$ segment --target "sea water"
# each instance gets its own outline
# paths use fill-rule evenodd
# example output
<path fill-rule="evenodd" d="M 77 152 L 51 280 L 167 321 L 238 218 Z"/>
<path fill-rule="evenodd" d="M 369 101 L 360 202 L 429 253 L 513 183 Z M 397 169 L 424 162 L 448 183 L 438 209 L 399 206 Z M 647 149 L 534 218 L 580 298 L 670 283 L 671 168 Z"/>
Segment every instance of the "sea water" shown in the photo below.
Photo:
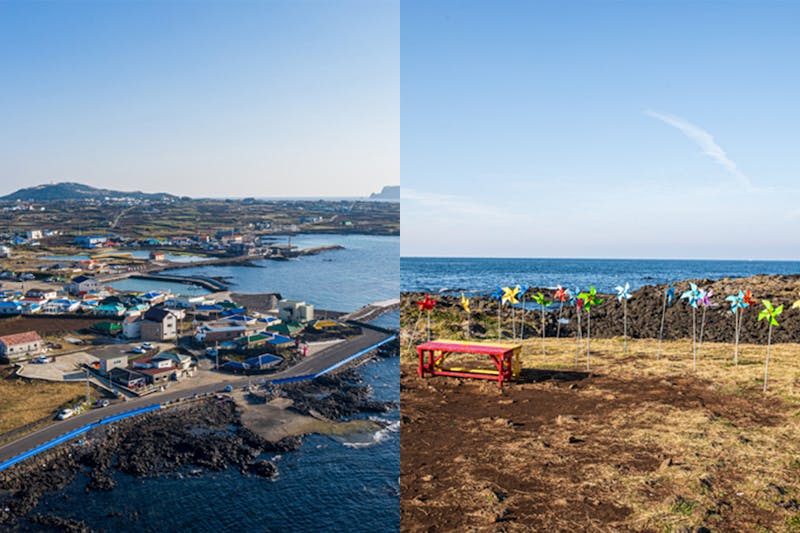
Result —
<path fill-rule="evenodd" d="M 707 260 L 650 260 L 628 259 L 504 259 L 476 258 L 435 258 L 403 257 L 401 261 L 401 290 L 405 292 L 415 291 L 436 292 L 464 292 L 468 294 L 486 294 L 494 291 L 496 286 L 516 284 L 552 288 L 560 285 L 571 288 L 587 289 L 592 284 L 599 292 L 612 293 L 615 286 L 630 283 L 632 291 L 645 285 L 659 284 L 690 279 L 718 279 L 726 277 L 744 277 L 759 274 L 800 274 L 800 261 L 729 261 Z"/>
<path fill-rule="evenodd" d="M 91 529 L 111 532 L 174 531 L 220 532 L 225 531 L 397 531 L 399 527 L 399 409 L 375 417 L 384 428 L 365 438 L 336 440 L 326 436 L 307 436 L 299 449 L 279 455 L 267 454 L 265 458 L 274 460 L 280 475 L 274 480 L 242 475 L 234 468 L 221 472 L 204 472 L 196 477 L 171 476 L 147 479 L 115 474 L 118 485 L 113 491 L 85 493 L 86 477 L 77 480 L 65 489 L 46 495 L 33 512 L 83 520 Z M 206 275 L 218 275 L 217 269 L 225 269 L 238 286 L 256 292 L 279 290 L 289 297 L 299 297 L 336 310 L 350 310 L 373 301 L 397 297 L 399 290 L 398 269 L 399 239 L 394 237 L 348 236 L 314 236 L 324 242 L 344 243 L 348 251 L 335 256 L 332 261 L 322 261 L 323 256 L 306 257 L 296 262 L 281 263 L 279 276 L 265 276 L 271 269 L 217 267 L 203 270 Z M 399 358 L 376 358 L 358 366 L 357 371 L 366 384 L 372 387 L 374 400 L 399 402 Z M 399 328 L 399 312 L 395 311 L 377 318 L 374 324 L 385 327 Z M 18 531 L 38 531 L 40 526 L 23 524 Z M 290 266 L 297 269 L 296 283 L 291 283 Z"/>

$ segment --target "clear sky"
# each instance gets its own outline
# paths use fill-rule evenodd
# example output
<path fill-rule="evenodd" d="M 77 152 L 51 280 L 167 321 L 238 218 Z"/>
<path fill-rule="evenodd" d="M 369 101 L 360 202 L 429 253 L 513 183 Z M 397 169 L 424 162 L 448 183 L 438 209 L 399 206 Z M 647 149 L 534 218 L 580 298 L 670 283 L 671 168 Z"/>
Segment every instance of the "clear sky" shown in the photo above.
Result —
<path fill-rule="evenodd" d="M 49 181 L 75 181 L 101 187 L 202 196 L 363 196 L 399 182 L 399 0 L 134 1 L 67 1 L 37 2 L 0 0 L 0 194 Z"/>
<path fill-rule="evenodd" d="M 402 255 L 411 256 L 800 259 L 800 69 L 796 68 L 800 39 L 800 2 L 707 2 L 641 1 L 546 2 L 412 1 L 401 4 L 401 81 Z"/>

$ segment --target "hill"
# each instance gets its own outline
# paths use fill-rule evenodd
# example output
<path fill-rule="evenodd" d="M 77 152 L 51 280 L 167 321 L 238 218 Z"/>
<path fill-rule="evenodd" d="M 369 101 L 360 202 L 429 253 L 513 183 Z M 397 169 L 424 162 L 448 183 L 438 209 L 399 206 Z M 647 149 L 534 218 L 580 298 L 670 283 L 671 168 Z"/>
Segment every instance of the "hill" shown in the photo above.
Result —
<path fill-rule="evenodd" d="M 90 200 L 103 201 L 107 199 L 122 199 L 160 201 L 175 201 L 179 197 L 164 193 L 146 193 L 139 191 L 125 192 L 106 189 L 101 189 L 78 183 L 70 182 L 62 182 L 53 184 L 47 184 L 21 189 L 6 196 L 0 197 L 0 201 L 8 202 L 19 201 L 49 202 L 54 201 L 79 201 Z"/>
<path fill-rule="evenodd" d="M 391 201 L 400 200 L 400 186 L 384 186 L 380 193 L 372 193 L 369 198 L 371 200 L 387 200 Z"/>

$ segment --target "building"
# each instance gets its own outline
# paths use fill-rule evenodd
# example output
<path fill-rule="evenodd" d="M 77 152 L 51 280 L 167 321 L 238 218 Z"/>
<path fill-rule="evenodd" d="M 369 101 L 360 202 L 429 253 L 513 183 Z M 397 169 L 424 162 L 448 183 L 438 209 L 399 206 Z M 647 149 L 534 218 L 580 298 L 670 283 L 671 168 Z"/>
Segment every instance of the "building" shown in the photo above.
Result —
<path fill-rule="evenodd" d="M 279 318 L 283 321 L 288 322 L 296 322 L 303 323 L 312 321 L 314 318 L 314 306 L 302 301 L 288 300 L 280 300 L 278 303 Z"/>
<path fill-rule="evenodd" d="M 184 371 L 189 369 L 192 363 L 192 358 L 187 355 L 167 352 L 163 352 L 153 357 L 153 361 L 169 361 L 174 367 Z"/>
<path fill-rule="evenodd" d="M 143 389 L 148 379 L 141 373 L 123 368 L 118 367 L 110 370 L 109 376 L 112 381 L 129 389 L 134 390 L 138 390 Z"/>
<path fill-rule="evenodd" d="M 80 302 L 67 299 L 55 299 L 53 300 L 49 300 L 42 304 L 41 311 L 44 313 L 51 314 L 70 313 L 77 312 L 80 306 Z"/>
<path fill-rule="evenodd" d="M 93 313 L 98 316 L 119 317 L 123 315 L 128 309 L 121 303 L 103 303 L 105 304 L 100 304 L 95 307 Z"/>
<path fill-rule="evenodd" d="M 99 290 L 99 282 L 94 278 L 82 275 L 72 279 L 68 288 L 69 292 L 73 294 L 92 292 Z"/>
<path fill-rule="evenodd" d="M 130 339 L 137 339 L 141 337 L 141 332 L 142 316 L 138 314 L 134 315 L 129 315 L 124 318 L 122 326 L 122 333 L 125 338 Z"/>
<path fill-rule="evenodd" d="M 10 247 L 6 246 L 0 246 L 0 258 L 10 258 L 12 255 L 12 250 Z"/>
<path fill-rule="evenodd" d="M 84 248 L 91 249 L 102 247 L 106 243 L 107 239 L 105 236 L 79 236 L 75 238 L 75 243 L 79 246 Z"/>
<path fill-rule="evenodd" d="M 216 327 L 201 326 L 195 336 L 195 340 L 198 342 L 206 345 L 213 344 L 220 342 L 231 341 L 245 334 L 248 329 L 244 326 Z"/>
<path fill-rule="evenodd" d="M 21 314 L 23 307 L 21 303 L 16 301 L 5 301 L 0 303 L 0 315 L 17 315 Z"/>
<path fill-rule="evenodd" d="M 57 297 L 57 292 L 52 290 L 31 289 L 26 292 L 24 296 L 26 300 L 35 301 L 44 301 L 54 299 Z"/>
<path fill-rule="evenodd" d="M 162 341 L 170 339 L 175 339 L 177 336 L 177 320 L 176 316 L 166 309 L 160 307 L 156 307 L 148 310 L 144 315 L 141 324 L 141 339 L 147 341 Z"/>
<path fill-rule="evenodd" d="M 128 365 L 128 356 L 124 354 L 116 355 L 116 356 L 104 359 L 100 361 L 100 370 L 103 374 L 108 375 L 114 369 L 119 368 L 126 369 Z"/>
<path fill-rule="evenodd" d="M 22 333 L 8 335 L 0 337 L 0 358 L 10 363 L 37 354 L 42 350 L 43 344 L 42 339 L 36 331 L 29 331 Z"/>
<path fill-rule="evenodd" d="M 171 365 L 166 368 L 147 368 L 139 371 L 144 375 L 148 384 L 156 386 L 169 381 L 173 374 L 175 374 L 175 370 Z"/>
<path fill-rule="evenodd" d="M 43 235 L 42 231 L 40 230 L 29 230 L 26 232 L 26 236 L 29 241 L 38 240 L 42 239 Z"/>

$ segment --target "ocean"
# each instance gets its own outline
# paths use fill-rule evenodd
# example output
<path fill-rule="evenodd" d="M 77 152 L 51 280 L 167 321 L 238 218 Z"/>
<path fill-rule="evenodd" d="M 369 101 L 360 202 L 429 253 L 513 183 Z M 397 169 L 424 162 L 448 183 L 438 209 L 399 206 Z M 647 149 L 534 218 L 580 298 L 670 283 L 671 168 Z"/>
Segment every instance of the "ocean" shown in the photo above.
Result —
<path fill-rule="evenodd" d="M 140 479 L 119 473 L 115 475 L 118 485 L 113 491 L 85 493 L 86 479 L 79 479 L 64 489 L 43 497 L 33 513 L 45 513 L 82 520 L 95 531 L 128 532 L 343 531 L 383 532 L 399 530 L 399 409 L 380 416 L 388 427 L 366 438 L 336 439 L 325 436 L 308 436 L 300 449 L 277 456 L 268 453 L 264 457 L 275 461 L 280 475 L 273 481 L 241 475 L 235 468 L 182 479 L 176 476 Z M 285 296 L 306 299 L 321 307 L 347 311 L 371 302 L 395 297 L 399 294 L 398 276 L 399 239 L 395 237 L 349 236 L 316 236 L 308 236 L 308 242 L 336 242 L 346 246 L 347 250 L 330 252 L 332 261 L 324 261 L 325 254 L 284 263 L 271 263 L 264 269 L 237 267 L 202 268 L 205 275 L 230 275 L 238 290 L 246 292 L 281 291 Z M 372 387 L 374 400 L 399 402 L 399 358 L 371 360 L 358 367 L 358 374 Z M 374 323 L 386 327 L 399 327 L 399 311 L 380 316 Z M 40 531 L 35 527 L 23 527 L 18 531 Z M 302 243 L 302 236 L 292 241 Z M 133 519 L 126 515 L 137 512 Z"/>
<path fill-rule="evenodd" d="M 593 284 L 599 292 L 612 293 L 615 286 L 630 283 L 632 291 L 644 285 L 660 284 L 690 279 L 718 279 L 726 277 L 744 277 L 759 274 L 800 274 L 800 261 L 755 261 L 612 259 L 536 259 L 434 258 L 404 257 L 400 259 L 401 271 L 401 288 L 402 292 L 421 291 L 435 293 L 452 291 L 470 294 L 486 294 L 494 291 L 495 287 L 515 284 L 552 288 L 559 284 L 566 287 L 586 289 Z"/>

